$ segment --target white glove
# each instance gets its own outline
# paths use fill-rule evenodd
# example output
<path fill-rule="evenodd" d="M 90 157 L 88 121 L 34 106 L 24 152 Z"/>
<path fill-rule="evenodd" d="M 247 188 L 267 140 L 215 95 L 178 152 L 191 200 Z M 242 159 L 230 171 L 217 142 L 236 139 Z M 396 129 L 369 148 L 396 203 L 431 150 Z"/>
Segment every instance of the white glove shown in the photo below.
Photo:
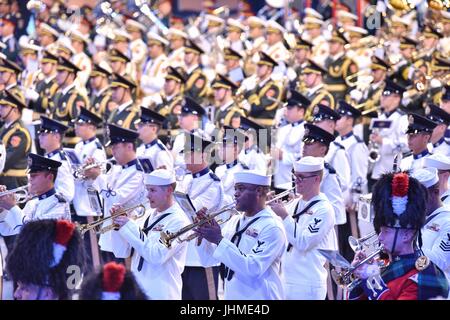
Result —
<path fill-rule="evenodd" d="M 378 1 L 376 6 L 376 10 L 381 13 L 384 12 L 386 12 L 386 7 L 387 9 L 386 3 L 385 5 L 384 1 Z"/>
<path fill-rule="evenodd" d="M 35 90 L 31 89 L 30 90 L 29 88 L 25 90 L 25 98 L 32 101 L 36 101 L 39 97 L 39 95 Z"/>
<path fill-rule="evenodd" d="M 363 94 L 360 90 L 354 89 L 350 92 L 350 96 L 353 100 L 357 101 L 357 102 L 361 100 L 363 96 Z"/>

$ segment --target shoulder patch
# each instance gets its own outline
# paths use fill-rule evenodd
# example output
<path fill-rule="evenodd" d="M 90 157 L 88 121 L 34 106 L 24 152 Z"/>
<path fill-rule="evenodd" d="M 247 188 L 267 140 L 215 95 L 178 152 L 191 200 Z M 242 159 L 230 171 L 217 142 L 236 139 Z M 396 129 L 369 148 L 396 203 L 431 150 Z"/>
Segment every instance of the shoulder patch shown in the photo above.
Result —
<path fill-rule="evenodd" d="M 357 143 L 364 143 L 363 138 L 362 140 L 359 136 L 355 135 L 354 134 L 355 140 L 356 138 Z"/>
<path fill-rule="evenodd" d="M 20 136 L 16 135 L 12 136 L 10 140 L 10 145 L 11 143 L 12 147 L 16 148 L 20 145 L 21 141 L 22 140 Z"/>
<path fill-rule="evenodd" d="M 247 165 L 240 161 L 241 162 L 239 162 L 244 170 L 249 170 L 249 167 Z"/>
<path fill-rule="evenodd" d="M 163 142 L 158 141 L 157 144 L 157 145 L 161 150 L 165 150 L 165 146 L 161 143 Z"/>
<path fill-rule="evenodd" d="M 345 150 L 345 147 L 339 143 L 334 141 L 332 142 L 339 148 Z"/>
<path fill-rule="evenodd" d="M 60 150 L 59 153 L 61 160 L 67 160 L 66 153 L 65 155 L 64 151 Z"/>
<path fill-rule="evenodd" d="M 215 181 L 220 181 L 220 178 L 214 173 L 212 172 L 209 174 L 211 178 Z"/>
<path fill-rule="evenodd" d="M 327 169 L 330 174 L 336 174 L 336 170 L 328 163 L 326 161 L 324 165 L 326 169 Z"/>
<path fill-rule="evenodd" d="M 98 141 L 96 141 L 96 144 L 95 142 L 97 149 L 103 150 L 103 148 L 102 144 Z"/>
<path fill-rule="evenodd" d="M 57 199 L 59 203 L 63 203 L 67 202 L 64 196 L 60 194 L 56 193 L 55 196 Z"/>

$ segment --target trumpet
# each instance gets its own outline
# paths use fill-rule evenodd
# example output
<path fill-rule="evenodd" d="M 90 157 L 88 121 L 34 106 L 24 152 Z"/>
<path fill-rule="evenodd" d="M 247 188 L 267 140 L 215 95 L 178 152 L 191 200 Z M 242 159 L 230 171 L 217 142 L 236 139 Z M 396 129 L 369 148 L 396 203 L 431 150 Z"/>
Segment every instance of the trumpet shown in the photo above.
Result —
<path fill-rule="evenodd" d="M 274 197 L 266 202 L 265 204 L 267 205 L 273 202 L 283 198 L 284 197 L 288 195 L 293 191 L 295 191 L 296 186 L 291 188 L 286 190 L 278 194 Z"/>
<path fill-rule="evenodd" d="M 79 224 L 77 227 L 82 236 L 87 232 L 95 229 L 106 221 L 110 220 L 122 215 L 127 215 L 136 210 L 140 209 L 137 214 L 130 216 L 130 218 L 134 219 L 138 219 L 144 216 L 146 209 L 146 205 L 148 201 L 123 209 L 107 217 L 104 217 L 90 223 L 83 224 Z M 112 230 L 118 227 L 114 223 L 110 225 L 100 229 L 98 233 L 102 234 Z"/>
<path fill-rule="evenodd" d="M 233 210 L 237 212 L 235 209 L 236 205 L 236 201 L 229 204 L 214 212 L 210 213 L 204 218 L 194 223 L 188 225 L 182 228 L 178 231 L 173 233 L 166 231 L 162 231 L 160 234 L 160 240 L 166 247 L 170 249 L 173 241 L 176 239 L 180 242 L 187 242 L 197 238 L 197 234 L 192 234 L 183 239 L 182 240 L 181 236 L 190 231 L 194 229 L 212 221 L 216 217 L 221 214 L 225 212 Z M 217 221 L 219 225 L 228 222 L 234 214 L 227 218 L 229 219 Z"/>
<path fill-rule="evenodd" d="M 83 180 L 87 179 L 86 174 L 85 176 L 85 171 L 93 168 L 97 168 L 107 164 L 114 165 L 114 162 L 111 160 L 107 160 L 103 161 L 95 162 L 91 164 L 84 164 L 79 166 L 75 168 L 73 174 L 76 179 Z"/>
<path fill-rule="evenodd" d="M 379 242 L 376 232 L 374 231 L 360 238 L 356 238 L 352 236 L 349 236 L 348 240 L 349 244 L 353 251 L 359 251 L 364 250 L 365 247 L 371 247 Z"/>
<path fill-rule="evenodd" d="M 30 197 L 28 190 L 29 186 L 30 185 L 27 185 L 20 187 L 2 192 L 0 192 L 0 198 L 4 196 L 10 195 L 13 194 L 15 195 L 15 199 L 17 203 L 25 203 Z"/>

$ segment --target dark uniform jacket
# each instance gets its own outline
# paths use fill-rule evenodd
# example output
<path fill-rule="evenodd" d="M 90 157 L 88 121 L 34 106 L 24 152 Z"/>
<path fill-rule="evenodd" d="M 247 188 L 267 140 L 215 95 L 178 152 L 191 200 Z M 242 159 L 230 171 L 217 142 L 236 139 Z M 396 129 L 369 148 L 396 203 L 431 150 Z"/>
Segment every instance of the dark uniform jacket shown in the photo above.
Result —
<path fill-rule="evenodd" d="M 108 120 L 108 123 L 114 124 L 126 129 L 136 130 L 135 122 L 139 117 L 139 112 L 131 100 L 123 110 L 119 111 L 120 106 L 112 111 Z"/>
<path fill-rule="evenodd" d="M 35 112 L 42 114 L 50 115 L 51 111 L 49 107 L 50 103 L 56 92 L 58 88 L 58 85 L 55 78 L 54 78 L 49 81 L 46 79 L 39 80 L 36 84 L 36 92 L 40 95 L 36 101 L 31 103 L 31 106 Z"/>
<path fill-rule="evenodd" d="M 271 79 L 268 80 L 268 81 L 262 84 L 257 85 L 254 89 L 245 92 L 244 97 L 247 99 L 251 106 L 250 112 L 249 116 L 254 119 L 253 120 L 261 125 L 268 127 L 273 125 L 275 115 L 283 94 L 283 88 L 281 84 Z"/>
<path fill-rule="evenodd" d="M 206 96 L 208 92 L 207 79 L 206 75 L 203 72 L 200 66 L 197 66 L 193 71 L 188 74 L 186 84 L 185 90 L 184 94 L 188 96 L 199 102 Z"/>
<path fill-rule="evenodd" d="M 335 60 L 329 56 L 325 62 L 325 67 L 328 72 L 325 78 L 325 83 L 327 86 L 327 90 L 332 94 L 336 101 L 344 98 L 351 88 L 352 87 L 348 86 L 354 84 L 357 80 L 357 76 L 350 81 L 346 78 L 358 72 L 358 68 L 355 62 L 351 59 L 347 57 L 346 58 L 345 53 Z"/>

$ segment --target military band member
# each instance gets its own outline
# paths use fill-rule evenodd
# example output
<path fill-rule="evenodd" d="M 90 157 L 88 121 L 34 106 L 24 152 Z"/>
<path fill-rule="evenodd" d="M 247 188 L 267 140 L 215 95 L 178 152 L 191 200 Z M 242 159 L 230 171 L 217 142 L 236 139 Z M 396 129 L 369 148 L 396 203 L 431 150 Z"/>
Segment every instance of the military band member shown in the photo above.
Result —
<path fill-rule="evenodd" d="M 308 58 L 308 63 L 303 70 L 304 80 L 306 90 L 304 94 L 311 102 L 311 107 L 305 118 L 308 120 L 310 119 L 313 108 L 319 103 L 327 106 L 334 110 L 335 106 L 335 100 L 332 94 L 326 89 L 324 85 L 323 80 L 327 72 L 325 69 L 313 61 Z"/>
<path fill-rule="evenodd" d="M 226 75 L 230 80 L 239 85 L 244 80 L 245 76 L 244 71 L 241 66 L 241 62 L 243 59 L 242 55 L 230 48 L 224 48 L 224 60 L 226 71 Z"/>
<path fill-rule="evenodd" d="M 58 174 L 58 169 L 61 165 L 61 162 L 52 160 L 35 154 L 30 154 L 28 159 L 29 179 L 28 193 L 32 196 L 32 199 L 28 200 L 23 209 L 20 209 L 16 202 L 16 198 L 14 194 L 6 195 L 0 198 L 0 207 L 5 210 L 0 213 L 0 232 L 3 236 L 18 234 L 26 223 L 33 220 L 52 219 L 65 219 L 70 220 L 70 211 L 69 204 L 63 196 L 55 190 L 54 184 Z M 6 191 L 5 186 L 1 186 L 2 191 Z"/>
<path fill-rule="evenodd" d="M 450 240 L 448 234 L 450 234 L 450 209 L 442 203 L 440 195 L 439 185 L 438 168 L 427 168 L 419 169 L 412 175 L 427 189 L 428 197 L 427 204 L 426 219 L 421 231 L 422 240 L 421 247 L 424 254 L 443 271 L 448 281 L 450 280 Z"/>
<path fill-rule="evenodd" d="M 89 42 L 89 36 L 82 34 L 79 30 L 74 30 L 70 32 L 69 37 L 71 40 L 71 44 L 75 51 L 75 54 L 73 55 L 71 60 L 75 66 L 77 66 L 79 70 L 75 82 L 78 90 L 82 91 L 86 86 L 88 80 L 92 69 L 92 63 L 90 58 L 85 52 Z"/>
<path fill-rule="evenodd" d="M 99 115 L 103 118 L 105 123 L 108 118 L 113 110 L 112 94 L 109 85 L 109 77 L 111 76 L 111 72 L 105 68 L 97 64 L 94 64 L 90 76 L 90 86 L 92 90 L 90 96 L 89 111 L 90 111 Z"/>
<path fill-rule="evenodd" d="M 450 124 L 450 114 L 444 110 L 433 104 L 429 104 L 425 112 L 428 119 L 436 123 L 437 125 L 434 129 L 431 137 L 430 144 L 432 144 L 432 153 L 440 153 L 447 156 L 450 156 L 450 142 L 445 140 L 445 133 L 447 129 Z"/>
<path fill-rule="evenodd" d="M 101 168 L 97 167 L 85 170 L 85 174 L 88 179 L 94 180 L 92 185 L 99 193 L 103 200 L 103 215 L 106 217 L 110 216 L 113 205 L 119 205 L 125 207 L 130 207 L 146 202 L 142 200 L 145 198 L 144 178 L 144 174 L 136 156 L 136 141 L 138 137 L 138 132 L 123 128 L 113 124 L 108 124 L 110 142 L 106 144 L 111 147 L 113 156 L 117 163 L 105 174 L 101 174 Z M 106 252 L 112 252 L 116 258 L 124 258 L 128 257 L 130 253 L 130 249 L 126 242 L 117 231 L 112 230 L 101 235 L 99 241 L 100 250 L 105 251 L 103 255 L 104 260 L 112 260 L 112 256 Z M 90 164 L 96 163 L 93 158 L 88 158 L 85 163 Z M 107 227 L 111 225 L 112 221 L 105 221 L 102 227 Z M 129 215 L 134 212 L 128 212 Z"/>
<path fill-rule="evenodd" d="M 278 127 L 275 145 L 271 151 L 277 162 L 276 163 L 277 168 L 274 172 L 274 188 L 287 190 L 291 188 L 293 183 L 292 174 L 292 167 L 295 162 L 302 157 L 302 141 L 304 133 L 304 116 L 311 102 L 298 92 L 294 90 L 291 90 L 287 103 L 285 113 L 287 124 L 279 128 Z"/>
<path fill-rule="evenodd" d="M 221 149 L 218 150 L 220 159 L 223 161 L 221 165 L 217 166 L 214 173 L 218 176 L 222 183 L 223 187 L 225 193 L 232 197 L 234 196 L 234 173 L 249 169 L 246 165 L 239 161 L 238 157 L 244 145 L 245 138 L 245 134 L 242 130 L 233 128 L 228 126 L 223 126 L 224 131 L 222 141 Z"/>
<path fill-rule="evenodd" d="M 264 51 L 267 47 L 266 41 L 264 36 L 265 30 L 266 21 L 256 16 L 252 16 L 247 19 L 247 24 L 249 29 L 248 36 L 249 48 L 247 48 L 246 53 L 247 56 L 244 65 L 244 70 L 247 75 L 251 75 L 255 73 L 256 68 L 256 64 L 259 59 L 259 52 Z"/>
<path fill-rule="evenodd" d="M 137 149 L 136 153 L 137 157 L 149 159 L 151 166 L 150 168 L 143 167 L 145 173 L 149 173 L 158 168 L 163 168 L 167 170 L 173 170 L 174 164 L 172 155 L 166 147 L 158 138 L 158 134 L 166 118 L 158 113 L 147 108 L 141 107 L 141 115 L 136 124 L 140 139 L 142 143 Z"/>
<path fill-rule="evenodd" d="M 138 111 L 134 104 L 133 97 L 133 93 L 136 88 L 136 84 L 128 78 L 115 73 L 111 82 L 112 100 L 117 106 L 112 110 L 107 122 L 121 127 L 127 129 L 135 130 L 135 122 L 139 116 Z"/>
<path fill-rule="evenodd" d="M 410 70 L 414 62 L 413 59 L 415 50 L 418 45 L 417 41 L 408 37 L 402 37 L 400 41 L 400 46 L 399 46 L 401 54 L 401 58 L 399 62 L 392 66 L 394 72 L 393 73 L 392 78 L 396 80 L 399 85 L 406 88 L 412 83 L 412 73 Z"/>
<path fill-rule="evenodd" d="M 184 57 L 184 49 L 185 43 L 188 39 L 188 35 L 184 32 L 175 28 L 171 27 L 167 34 L 167 39 L 169 40 L 170 52 L 168 55 L 168 65 L 174 68 L 180 67 L 185 68 Z"/>
<path fill-rule="evenodd" d="M 401 105 L 401 100 L 404 90 L 404 88 L 396 84 L 387 78 L 385 83 L 385 87 L 380 100 L 380 107 L 383 112 L 378 119 L 383 120 L 390 120 L 392 121 L 390 129 L 384 128 L 376 132 L 372 132 L 370 136 L 370 141 L 379 147 L 380 156 L 380 160 L 375 163 L 371 175 L 371 179 L 377 180 L 382 173 L 391 171 L 395 156 L 400 152 L 406 151 L 407 142 L 407 138 L 405 134 L 408 124 L 408 116 L 400 109 Z"/>
<path fill-rule="evenodd" d="M 131 269 L 138 283 L 149 299 L 168 300 L 181 300 L 183 283 L 181 275 L 184 269 L 187 249 L 187 243 L 174 241 L 168 249 L 160 240 L 162 232 L 174 233 L 190 223 L 185 214 L 174 200 L 173 195 L 176 185 L 175 177 L 171 171 L 164 169 L 158 169 L 145 176 L 144 181 L 151 209 L 145 219 L 140 219 L 138 224 L 126 216 L 119 216 L 113 219 L 119 227 L 119 234 L 134 250 L 131 259 Z"/>
<path fill-rule="evenodd" d="M 43 79 L 37 81 L 34 90 L 30 88 L 25 91 L 25 97 L 30 101 L 30 105 L 35 113 L 32 117 L 37 120 L 41 115 L 50 115 L 51 112 L 49 108 L 49 104 L 58 89 L 59 86 L 56 80 L 58 57 L 46 50 L 44 50 L 40 62 L 40 71 L 43 75 Z"/>
<path fill-rule="evenodd" d="M 283 92 L 283 88 L 280 82 L 272 80 L 271 76 L 274 69 L 278 64 L 275 60 L 264 52 L 260 52 L 260 60 L 258 61 L 257 74 L 257 78 L 252 80 L 251 83 L 245 83 L 248 78 L 242 82 L 246 89 L 244 96 L 248 101 L 251 106 L 249 112 L 249 116 L 252 120 L 265 127 L 271 127 L 274 123 L 275 114 L 281 100 Z"/>
<path fill-rule="evenodd" d="M 326 195 L 320 192 L 320 187 L 324 172 L 324 159 L 307 156 L 294 163 L 294 168 L 296 180 L 296 190 L 302 197 L 292 202 L 286 207 L 277 201 L 270 205 L 273 211 L 282 219 L 289 244 L 282 261 L 286 299 L 305 300 L 324 300 L 327 293 L 327 281 L 328 273 L 325 267 L 325 259 L 316 249 L 337 250 L 337 241 L 334 229 L 335 217 L 333 208 Z"/>
<path fill-rule="evenodd" d="M 49 25 L 49 24 L 43 22 L 39 24 L 39 25 L 37 34 L 40 45 L 47 51 L 53 54 L 56 54 L 57 48 L 58 47 L 56 42 L 59 36 L 59 32 L 54 28 Z"/>
<path fill-rule="evenodd" d="M 288 66 L 287 76 L 290 82 L 289 87 L 300 92 L 301 93 L 305 93 L 306 88 L 304 82 L 303 71 L 308 64 L 308 60 L 311 55 L 312 43 L 305 40 L 300 36 L 296 36 L 296 44 L 294 52 L 294 60 L 293 65 Z"/>
<path fill-rule="evenodd" d="M 185 94 L 190 97 L 200 102 L 206 95 L 208 90 L 208 80 L 202 69 L 200 65 L 200 56 L 205 53 L 201 48 L 189 39 L 186 43 L 184 48 L 185 52 L 184 60 L 186 68 L 187 76 Z"/>
<path fill-rule="evenodd" d="M 143 35 L 147 28 L 141 23 L 132 19 L 127 19 L 125 23 L 125 28 L 131 38 L 131 42 L 129 43 L 129 47 L 131 55 L 131 63 L 134 67 L 132 68 L 136 73 L 136 80 L 140 79 L 141 74 L 143 65 L 147 54 L 147 46 L 143 39 Z"/>
<path fill-rule="evenodd" d="M 82 283 L 79 300 L 144 300 L 148 299 L 140 285 L 137 282 L 135 277 L 131 271 L 128 271 L 124 265 L 116 262 L 108 262 L 102 266 L 100 270 L 91 273 L 84 278 Z"/>
<path fill-rule="evenodd" d="M 290 59 L 290 54 L 289 50 L 285 47 L 283 43 L 284 35 L 286 33 L 286 29 L 274 20 L 269 20 L 266 24 L 266 37 L 267 47 L 264 51 L 265 53 L 278 63 L 275 67 L 274 74 L 283 76 L 286 70 L 286 65 Z"/>
<path fill-rule="evenodd" d="M 334 97 L 335 101 L 344 99 L 349 92 L 349 89 L 357 79 L 353 79 L 353 81 L 348 81 L 347 77 L 354 75 L 358 70 L 357 64 L 351 59 L 346 56 L 344 46 L 349 43 L 344 34 L 338 30 L 334 30 L 330 42 L 330 56 L 325 61 L 325 67 L 328 73 L 325 79 L 326 87 Z"/>
<path fill-rule="evenodd" d="M 260 147 L 267 147 L 268 145 L 266 133 L 267 129 L 247 118 L 241 116 L 240 123 L 240 128 L 244 130 L 246 135 L 244 149 L 240 152 L 239 156 L 239 160 L 251 170 L 259 171 L 262 174 L 266 174 L 268 169 L 268 162 L 265 154 Z"/>
<path fill-rule="evenodd" d="M 324 23 L 323 18 L 319 17 L 307 17 L 303 20 L 305 28 L 305 40 L 310 41 L 313 45 L 312 51 L 312 55 L 317 62 L 321 65 L 324 65 L 325 61 L 329 54 L 329 45 L 327 41 L 322 33 L 322 27 Z"/>
<path fill-rule="evenodd" d="M 97 128 L 102 125 L 103 120 L 100 117 L 84 108 L 81 108 L 80 114 L 75 121 L 75 134 L 82 140 L 75 145 L 74 151 L 78 159 L 78 166 L 83 165 L 88 158 L 94 158 L 97 163 L 106 162 L 106 156 L 105 149 L 97 137 L 96 139 Z M 78 216 L 92 216 L 98 214 L 91 208 L 88 196 L 87 189 L 91 184 L 91 181 L 86 180 L 81 177 L 76 177 L 75 184 L 75 196 L 73 200 L 73 205 Z"/>
<path fill-rule="evenodd" d="M 361 138 L 354 134 L 353 129 L 355 123 L 361 115 L 361 111 L 342 100 L 338 102 L 339 106 L 337 111 L 341 117 L 336 123 L 336 130 L 339 134 L 335 141 L 344 147 L 350 164 L 350 183 L 346 198 L 346 207 L 355 209 L 360 194 L 367 193 L 368 153 L 368 148 Z"/>
<path fill-rule="evenodd" d="M 154 33 L 150 32 L 147 34 L 148 42 L 148 57 L 143 66 L 142 75 L 140 81 L 140 88 L 142 89 L 144 96 L 148 96 L 156 94 L 160 92 L 164 85 L 164 80 L 167 73 L 167 57 L 165 53 L 165 49 L 169 44 L 168 40 Z"/>
<path fill-rule="evenodd" d="M 4 123 L 0 131 L 0 136 L 6 152 L 3 156 L 5 160 L 3 170 L 0 174 L 0 184 L 5 186 L 10 190 L 27 184 L 27 176 L 26 169 L 27 165 L 26 158 L 31 150 L 32 140 L 28 130 L 21 121 L 22 111 L 26 106 L 24 100 L 13 94 L 10 90 L 5 90 L 0 97 L 0 114 L 1 118 Z"/>
<path fill-rule="evenodd" d="M 127 71 L 127 66 L 131 61 L 129 57 L 124 53 L 117 49 L 111 49 L 108 53 L 108 60 L 112 70 L 112 73 L 118 74 L 121 76 L 126 76 L 130 74 Z"/>
<path fill-rule="evenodd" d="M 436 153 L 425 159 L 424 164 L 425 168 L 435 168 L 438 170 L 439 186 L 439 191 L 440 199 L 444 205 L 449 206 L 450 204 L 450 192 L 448 183 L 450 175 L 450 160 L 448 157 L 438 153 Z"/>
<path fill-rule="evenodd" d="M 245 48 L 243 43 L 241 39 L 242 39 L 242 35 L 245 31 L 245 27 L 241 22 L 236 19 L 230 18 L 227 19 L 226 38 L 226 46 L 232 49 L 237 52 L 241 52 L 243 53 Z"/>
<path fill-rule="evenodd" d="M 406 133 L 408 137 L 408 146 L 412 153 L 412 154 L 403 158 L 401 162 L 401 169 L 404 171 L 409 171 L 413 172 L 416 170 L 424 167 L 424 160 L 431 155 L 428 149 L 428 143 L 430 142 L 431 136 L 433 131 L 436 126 L 436 123 L 422 116 L 415 114 L 408 115 L 409 125 Z"/>
<path fill-rule="evenodd" d="M 335 168 L 337 172 L 342 191 L 344 192 L 350 188 L 351 176 L 350 166 L 345 147 L 341 144 L 334 140 L 330 145 L 327 153 L 325 157 L 325 161 Z M 337 121 L 341 118 L 340 114 L 326 106 L 318 103 L 313 110 L 313 123 L 317 126 L 331 134 L 334 135 Z"/>
<path fill-rule="evenodd" d="M 286 248 L 286 236 L 281 223 L 266 206 L 267 196 L 271 183 L 270 177 L 254 171 L 244 171 L 235 174 L 235 188 L 236 210 L 244 212 L 244 215 L 236 215 L 230 220 L 222 231 L 216 220 L 212 220 L 210 224 L 204 224 L 196 230 L 201 238 L 211 243 L 207 252 L 216 260 L 221 262 L 225 265 L 224 280 L 224 300 L 243 300 L 247 299 L 268 300 L 283 300 L 285 296 L 280 272 L 282 255 Z"/>
<path fill-rule="evenodd" d="M 199 210 L 205 207 L 211 212 L 213 212 L 232 202 L 231 198 L 225 194 L 220 180 L 209 168 L 209 161 L 213 146 L 211 141 L 206 140 L 195 134 L 185 134 L 185 141 L 183 152 L 186 168 L 191 174 L 186 175 L 179 185 L 177 185 L 177 190 L 189 195 L 195 210 Z M 183 300 L 198 300 L 217 299 L 217 292 L 219 267 L 216 261 L 202 261 L 200 258 L 207 246 L 206 241 L 198 245 L 193 241 L 189 241 L 186 262 L 186 266 L 182 275 L 183 282 L 182 297 Z M 196 218 L 186 213 L 192 222 Z M 229 215 L 225 213 L 221 215 L 223 220 Z"/>
<path fill-rule="evenodd" d="M 214 91 L 214 103 L 213 110 L 207 110 L 209 111 L 213 111 L 211 116 L 214 123 L 216 127 L 220 128 L 224 126 L 227 126 L 235 128 L 239 128 L 240 117 L 245 115 L 243 110 L 236 104 L 233 98 L 234 93 L 238 88 L 238 86 L 228 78 L 219 74 L 216 78 L 211 87 Z"/>
<path fill-rule="evenodd" d="M 371 63 L 371 59 L 373 52 L 372 48 L 364 45 L 364 41 L 371 38 L 365 38 L 368 34 L 367 30 L 363 28 L 355 26 L 349 26 L 344 28 L 347 33 L 349 42 L 349 48 L 346 52 L 347 57 L 351 58 L 357 65 L 359 70 L 365 70 L 370 67 Z"/>
<path fill-rule="evenodd" d="M 49 107 L 52 112 L 52 118 L 65 123 L 68 124 L 79 115 L 80 109 L 82 107 L 88 107 L 88 103 L 87 99 L 78 89 L 75 82 L 76 76 L 80 69 L 71 62 L 63 57 L 59 57 L 57 71 L 56 80 L 59 86 L 58 90 L 49 105 Z M 74 134 L 73 129 L 71 129 L 67 132 L 66 139 L 62 142 L 69 147 L 75 145 L 78 141 Z"/>
<path fill-rule="evenodd" d="M 19 88 L 17 81 L 18 81 L 20 74 L 23 70 L 19 65 L 14 62 L 10 61 L 6 59 L 0 58 L 0 87 L 3 90 L 8 90 L 12 93 L 24 100 L 24 95 L 23 90 Z"/>
<path fill-rule="evenodd" d="M 342 225 L 346 223 L 346 216 L 343 192 L 339 183 L 336 170 L 329 164 L 325 162 L 325 168 L 320 190 L 325 194 L 330 201 L 333 207 L 335 215 L 335 224 Z M 303 138 L 303 157 L 310 156 L 324 158 L 328 151 L 330 144 L 335 138 L 333 135 L 317 126 L 310 124 L 305 124 L 305 134 Z"/>
<path fill-rule="evenodd" d="M 1 42 L 5 44 L 5 48 L 2 48 L 1 53 L 5 55 L 7 59 L 13 61 L 17 61 L 19 49 L 18 47 L 18 43 L 15 36 L 15 32 L 16 24 L 17 20 L 8 12 L 8 13 L 1 16 L 0 20 L 2 27 L 0 30 Z"/>
<path fill-rule="evenodd" d="M 424 226 L 426 214 L 426 206 L 427 190 L 417 180 L 402 172 L 384 174 L 375 185 L 372 195 L 375 215 L 374 220 L 374 226 L 383 249 L 389 256 L 389 265 L 383 270 L 372 276 L 371 271 L 379 270 L 379 260 L 365 263 L 354 272 L 355 276 L 363 281 L 350 292 L 350 299 L 390 300 L 425 300 L 438 297 L 448 297 L 448 284 L 443 273 L 428 257 L 423 255 L 416 245 L 417 237 L 420 229 Z M 353 261 L 353 265 L 365 258 L 364 252 L 360 251 Z"/>
<path fill-rule="evenodd" d="M 23 38 L 28 41 L 24 41 L 20 45 L 20 58 L 23 63 L 24 69 L 20 76 L 20 80 L 18 81 L 22 86 L 22 91 L 30 88 L 34 88 L 35 84 L 38 79 L 38 76 L 42 76 L 39 69 L 39 65 L 38 54 L 41 49 L 38 45 L 35 40 L 31 39 Z"/>
<path fill-rule="evenodd" d="M 12 279 L 18 284 L 14 292 L 14 299 L 19 300 L 71 300 L 73 292 L 67 284 L 71 282 L 72 273 L 66 272 L 75 266 L 80 272 L 80 276 L 84 271 L 84 253 L 81 236 L 74 224 L 66 220 L 53 220 L 51 214 L 48 219 L 29 222 L 23 228 L 17 239 L 15 246 L 8 256 L 6 268 Z"/>

